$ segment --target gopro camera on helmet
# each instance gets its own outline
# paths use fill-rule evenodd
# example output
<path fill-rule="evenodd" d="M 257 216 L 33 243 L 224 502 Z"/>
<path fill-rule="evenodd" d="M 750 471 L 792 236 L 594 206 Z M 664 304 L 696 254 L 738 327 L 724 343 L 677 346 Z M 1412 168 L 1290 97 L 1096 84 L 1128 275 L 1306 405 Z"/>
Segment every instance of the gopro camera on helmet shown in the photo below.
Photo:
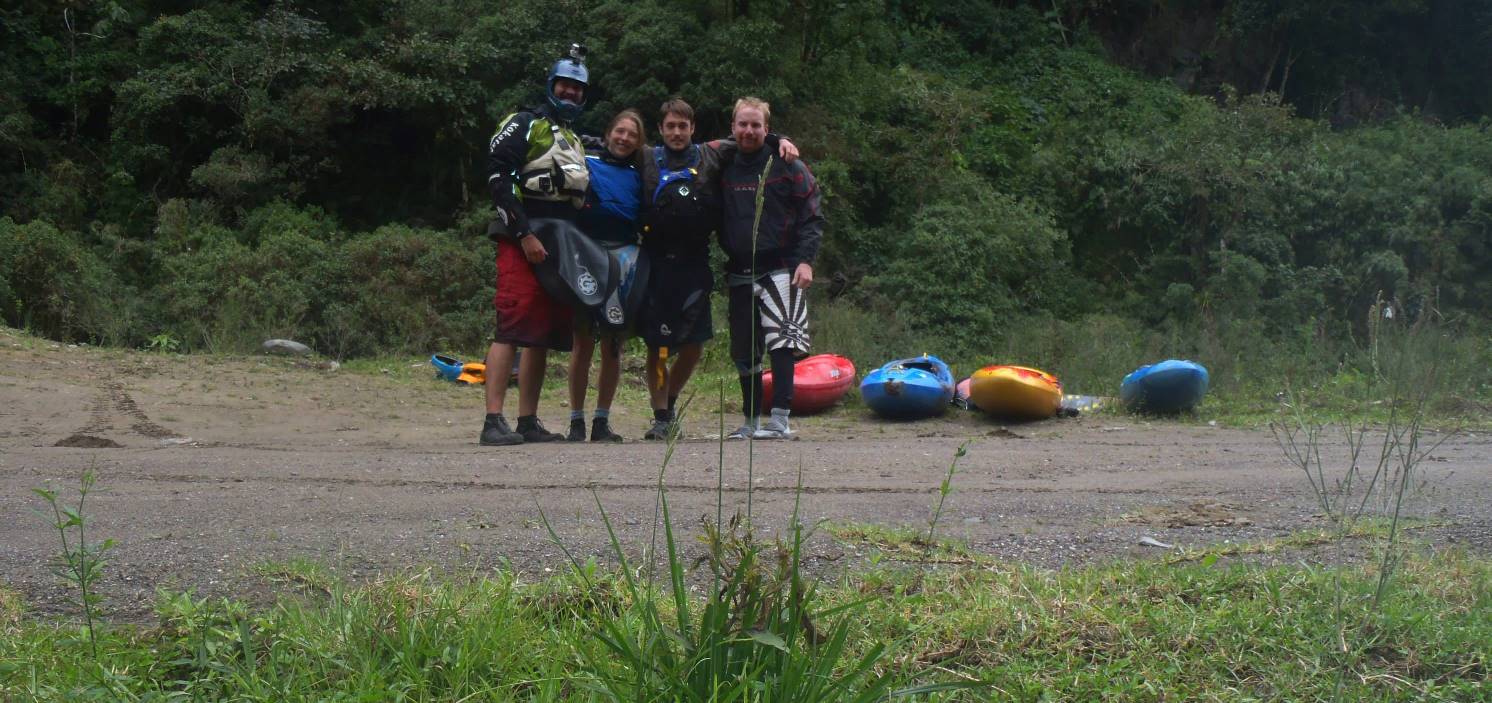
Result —
<path fill-rule="evenodd" d="M 555 82 L 560 79 L 566 79 L 578 83 L 583 87 L 588 87 L 589 81 L 588 71 L 583 62 L 588 53 L 584 44 L 572 43 L 569 48 L 568 55 L 557 60 L 551 68 L 546 84 L 547 100 L 554 110 L 557 117 L 567 122 L 576 119 L 583 112 L 585 103 L 584 97 L 578 102 L 557 99 L 554 94 Z"/>

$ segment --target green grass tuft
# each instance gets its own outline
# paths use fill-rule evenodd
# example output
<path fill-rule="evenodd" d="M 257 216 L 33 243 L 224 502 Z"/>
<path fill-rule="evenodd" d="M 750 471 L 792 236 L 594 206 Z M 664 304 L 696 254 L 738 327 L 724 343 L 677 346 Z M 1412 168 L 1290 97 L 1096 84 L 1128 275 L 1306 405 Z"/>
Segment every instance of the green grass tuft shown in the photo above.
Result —
<path fill-rule="evenodd" d="M 642 638 L 648 631 L 622 573 L 594 570 L 588 583 L 571 576 L 527 583 L 506 572 L 470 579 L 447 579 L 422 571 L 354 585 L 333 578 L 329 589 L 286 594 L 271 608 L 179 595 L 161 597 L 155 627 L 113 626 L 99 629 L 97 666 L 83 641 L 66 634 L 73 625 L 23 618 L 0 639 L 0 699 L 54 700 L 94 696 L 121 700 L 174 695 L 199 700 L 432 700 L 545 701 L 605 699 L 593 676 L 629 676 L 630 664 L 591 635 L 612 622 L 620 636 Z M 885 647 L 877 675 L 932 671 L 944 679 L 988 681 L 993 689 L 936 694 L 927 700 L 1232 700 L 1329 699 L 1335 672 L 1333 570 L 1306 566 L 1263 567 L 1145 560 L 1053 571 L 983 561 L 937 568 L 870 568 L 818 589 L 822 610 L 857 603 L 856 616 L 845 624 L 840 674 L 876 647 Z M 1492 658 L 1492 560 L 1449 551 L 1409 557 L 1397 568 L 1396 587 L 1380 612 L 1350 611 L 1348 644 L 1358 654 L 1345 691 L 1347 700 L 1482 700 L 1487 694 Z M 1376 581 L 1373 565 L 1344 568 L 1341 583 L 1350 594 L 1371 593 Z M 704 597 L 691 589 L 684 603 L 698 617 Z M 663 622 L 676 622 L 672 597 L 663 592 Z M 751 640 L 772 650 L 774 639 Z"/>

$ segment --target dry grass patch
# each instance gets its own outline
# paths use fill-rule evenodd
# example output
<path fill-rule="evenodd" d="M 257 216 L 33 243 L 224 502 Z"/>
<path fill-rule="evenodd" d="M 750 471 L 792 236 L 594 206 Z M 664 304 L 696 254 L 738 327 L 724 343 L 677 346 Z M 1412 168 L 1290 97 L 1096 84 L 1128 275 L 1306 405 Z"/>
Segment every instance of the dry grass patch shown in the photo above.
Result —
<path fill-rule="evenodd" d="M 19 593 L 4 586 L 0 586 L 0 630 L 8 631 L 19 625 L 23 611 L 22 599 Z"/>

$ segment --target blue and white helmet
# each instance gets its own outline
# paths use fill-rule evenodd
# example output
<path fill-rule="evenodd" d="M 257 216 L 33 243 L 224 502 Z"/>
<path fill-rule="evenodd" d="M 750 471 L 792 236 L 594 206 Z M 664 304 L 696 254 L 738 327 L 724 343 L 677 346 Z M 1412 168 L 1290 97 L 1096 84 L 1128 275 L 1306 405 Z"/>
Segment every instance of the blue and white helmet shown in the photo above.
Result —
<path fill-rule="evenodd" d="M 584 98 L 578 103 L 556 98 L 554 94 L 555 82 L 561 78 L 575 81 L 588 88 L 588 71 L 583 62 L 587 52 L 583 45 L 577 43 L 571 45 L 568 55 L 556 61 L 550 71 L 546 84 L 546 97 L 558 118 L 567 122 L 572 121 L 580 116 L 585 106 Z"/>

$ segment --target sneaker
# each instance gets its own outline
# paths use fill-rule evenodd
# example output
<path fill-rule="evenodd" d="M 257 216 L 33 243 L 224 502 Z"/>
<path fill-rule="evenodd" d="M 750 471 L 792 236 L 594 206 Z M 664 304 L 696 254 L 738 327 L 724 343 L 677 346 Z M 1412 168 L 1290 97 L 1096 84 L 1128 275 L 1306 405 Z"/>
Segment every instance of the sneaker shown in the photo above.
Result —
<path fill-rule="evenodd" d="M 566 439 L 565 435 L 547 431 L 536 416 L 518 417 L 516 432 L 521 435 L 524 441 L 528 443 L 539 442 L 549 442 L 562 441 Z"/>
<path fill-rule="evenodd" d="M 790 429 L 785 419 L 774 416 L 768 419 L 753 435 L 754 439 L 759 440 L 791 439 L 795 437 L 795 433 Z"/>
<path fill-rule="evenodd" d="M 566 437 L 566 441 L 573 442 L 583 442 L 586 438 L 586 433 L 584 420 L 579 418 L 575 418 L 570 421 L 568 433 Z"/>
<path fill-rule="evenodd" d="M 670 420 L 654 419 L 650 428 L 643 436 L 643 440 L 655 440 L 664 441 L 668 440 L 674 424 Z"/>
<path fill-rule="evenodd" d="M 606 418 L 594 418 L 592 425 L 590 439 L 591 442 L 598 442 L 619 443 L 623 442 L 623 437 L 613 432 L 609 425 L 609 420 Z M 574 430 L 572 426 L 572 437 Z"/>
<path fill-rule="evenodd" d="M 524 442 L 524 437 L 510 428 L 505 418 L 498 416 L 494 419 L 490 417 L 484 424 L 480 437 L 480 446 L 505 446 L 521 444 Z"/>
<path fill-rule="evenodd" d="M 754 437 L 758 431 L 758 427 L 753 424 L 746 424 L 727 435 L 726 440 L 743 440 Z"/>

